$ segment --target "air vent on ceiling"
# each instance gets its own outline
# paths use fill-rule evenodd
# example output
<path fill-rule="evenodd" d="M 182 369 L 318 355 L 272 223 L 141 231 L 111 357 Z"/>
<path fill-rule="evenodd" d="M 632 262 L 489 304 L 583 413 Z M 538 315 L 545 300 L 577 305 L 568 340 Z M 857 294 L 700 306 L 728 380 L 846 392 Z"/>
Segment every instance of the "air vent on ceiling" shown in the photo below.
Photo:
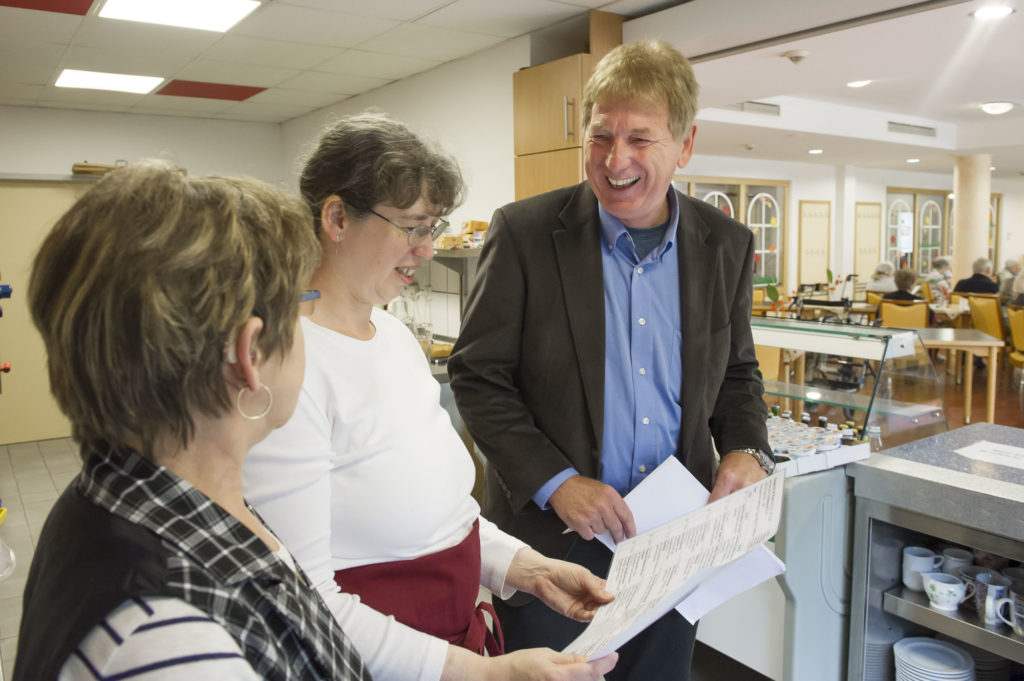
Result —
<path fill-rule="evenodd" d="M 930 137 L 936 137 L 937 133 L 936 129 L 931 127 L 888 121 L 888 131 L 892 132 L 916 135 Z"/>
<path fill-rule="evenodd" d="M 747 101 L 726 106 L 723 108 L 750 113 L 754 113 L 766 115 L 779 116 L 782 108 L 776 104 L 754 101 Z"/>

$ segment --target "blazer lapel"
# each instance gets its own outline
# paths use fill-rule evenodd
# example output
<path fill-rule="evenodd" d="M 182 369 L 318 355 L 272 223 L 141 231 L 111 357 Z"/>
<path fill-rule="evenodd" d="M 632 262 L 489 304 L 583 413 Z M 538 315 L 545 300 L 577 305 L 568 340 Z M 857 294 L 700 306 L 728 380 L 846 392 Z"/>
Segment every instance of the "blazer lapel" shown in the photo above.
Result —
<path fill-rule="evenodd" d="M 564 228 L 552 232 L 552 238 L 575 352 L 581 375 L 596 446 L 599 452 L 603 434 L 603 414 L 605 335 L 603 270 L 601 256 L 600 226 L 596 198 L 585 181 L 577 188 L 559 216 Z"/>
<path fill-rule="evenodd" d="M 682 372 L 682 417 L 679 452 L 684 456 L 690 451 L 694 435 L 701 430 L 698 426 L 707 378 L 705 359 L 709 352 L 709 312 L 719 302 L 713 299 L 717 288 L 713 285 L 720 263 L 720 253 L 711 239 L 711 231 L 694 209 L 689 198 L 677 193 L 680 211 L 677 235 L 681 316 Z"/>

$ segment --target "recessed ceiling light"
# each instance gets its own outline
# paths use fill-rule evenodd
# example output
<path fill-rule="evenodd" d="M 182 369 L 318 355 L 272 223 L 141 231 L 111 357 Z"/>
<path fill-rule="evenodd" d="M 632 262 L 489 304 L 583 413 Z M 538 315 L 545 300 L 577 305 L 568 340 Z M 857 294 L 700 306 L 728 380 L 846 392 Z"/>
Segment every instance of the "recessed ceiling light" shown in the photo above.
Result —
<path fill-rule="evenodd" d="M 951 192 L 947 196 L 947 198 L 951 200 L 955 199 L 955 194 Z"/>
<path fill-rule="evenodd" d="M 971 13 L 973 17 L 980 20 L 999 19 L 1007 16 L 1015 11 L 1013 7 L 1002 5 L 995 5 L 981 8 Z"/>
<path fill-rule="evenodd" d="M 814 155 L 818 155 L 823 154 L 823 149 L 808 149 L 808 154 Z"/>
<path fill-rule="evenodd" d="M 247 15 L 261 5 L 257 0 L 107 0 L 99 13 L 100 17 L 134 21 L 221 32 L 226 31 Z"/>
<path fill-rule="evenodd" d="M 994 166 L 990 166 L 989 168 L 990 172 L 996 170 L 996 167 Z"/>
<path fill-rule="evenodd" d="M 846 85 L 851 88 L 860 88 L 868 85 L 873 81 L 869 80 L 862 80 L 849 82 Z"/>
<path fill-rule="evenodd" d="M 915 164 L 920 162 L 920 159 L 916 158 L 910 158 L 906 159 L 906 162 L 910 164 Z"/>
<path fill-rule="evenodd" d="M 105 90 L 144 94 L 149 93 L 165 79 L 160 77 L 121 74 L 64 69 L 54 84 L 59 87 Z"/>
<path fill-rule="evenodd" d="M 981 109 L 986 113 L 993 115 L 998 115 L 1006 113 L 1013 109 L 1014 107 L 1013 103 L 1004 101 L 1002 102 L 988 102 L 981 105 Z"/>

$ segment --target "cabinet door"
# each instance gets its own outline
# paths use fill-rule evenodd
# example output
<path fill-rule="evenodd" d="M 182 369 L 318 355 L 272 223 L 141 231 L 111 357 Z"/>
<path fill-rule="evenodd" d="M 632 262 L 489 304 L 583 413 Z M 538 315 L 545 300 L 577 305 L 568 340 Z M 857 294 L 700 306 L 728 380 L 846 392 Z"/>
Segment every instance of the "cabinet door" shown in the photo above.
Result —
<path fill-rule="evenodd" d="M 585 75 L 589 75 L 591 58 L 588 54 L 577 54 L 537 66 L 524 69 L 513 74 L 515 144 L 515 155 L 520 155 L 581 146 L 580 126 L 582 85 Z"/>
<path fill-rule="evenodd" d="M 515 196 L 517 200 L 559 188 L 579 183 L 583 179 L 582 150 L 577 147 L 569 149 L 519 156 L 515 160 Z"/>

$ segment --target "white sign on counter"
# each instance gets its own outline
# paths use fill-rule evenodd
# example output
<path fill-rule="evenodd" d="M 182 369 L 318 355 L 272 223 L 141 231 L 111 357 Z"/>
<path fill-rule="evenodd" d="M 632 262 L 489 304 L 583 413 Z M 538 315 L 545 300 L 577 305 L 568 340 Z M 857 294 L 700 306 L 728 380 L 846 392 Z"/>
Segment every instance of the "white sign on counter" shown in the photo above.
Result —
<path fill-rule="evenodd" d="M 982 440 L 954 451 L 965 457 L 975 460 L 1024 470 L 1024 448 Z"/>

